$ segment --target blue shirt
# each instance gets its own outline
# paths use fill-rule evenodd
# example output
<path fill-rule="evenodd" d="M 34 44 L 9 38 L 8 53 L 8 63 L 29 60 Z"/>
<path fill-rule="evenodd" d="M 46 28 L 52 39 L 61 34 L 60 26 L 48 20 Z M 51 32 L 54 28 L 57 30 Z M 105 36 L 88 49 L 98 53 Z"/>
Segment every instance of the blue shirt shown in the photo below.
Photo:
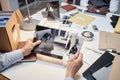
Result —
<path fill-rule="evenodd" d="M 19 49 L 20 50 L 11 51 L 13 52 L 4 53 L 0 53 L 0 72 L 7 68 L 11 65 L 21 60 L 22 58 L 23 60 L 23 55 L 21 50 Z"/>

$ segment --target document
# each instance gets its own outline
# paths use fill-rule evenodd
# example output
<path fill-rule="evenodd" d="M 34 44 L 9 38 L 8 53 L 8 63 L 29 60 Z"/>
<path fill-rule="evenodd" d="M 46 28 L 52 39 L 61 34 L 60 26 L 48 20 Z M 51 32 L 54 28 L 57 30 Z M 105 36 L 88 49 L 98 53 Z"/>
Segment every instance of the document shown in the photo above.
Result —
<path fill-rule="evenodd" d="M 89 25 L 95 18 L 91 16 L 86 15 L 86 14 L 79 13 L 75 15 L 68 20 L 69 21 L 73 22 L 80 25 L 85 27 Z"/>

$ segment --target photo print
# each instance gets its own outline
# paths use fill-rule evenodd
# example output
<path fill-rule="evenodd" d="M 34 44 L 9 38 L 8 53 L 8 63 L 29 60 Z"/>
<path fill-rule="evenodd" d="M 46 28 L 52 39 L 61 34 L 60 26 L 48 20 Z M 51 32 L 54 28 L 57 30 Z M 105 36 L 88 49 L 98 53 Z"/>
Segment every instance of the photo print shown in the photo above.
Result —
<path fill-rule="evenodd" d="M 80 51 L 84 41 L 84 39 L 80 37 L 76 34 L 73 34 L 69 35 L 69 36 L 68 40 L 66 44 L 66 48 L 68 49 L 68 53 L 66 54 L 70 55 L 74 55 L 76 53 L 80 53 Z"/>
<path fill-rule="evenodd" d="M 33 50 L 33 52 L 38 53 L 49 56 L 57 58 L 62 59 L 62 54 L 63 56 L 62 52 L 65 51 L 65 46 L 66 42 L 63 43 L 63 41 L 64 40 L 64 41 L 67 41 L 67 39 L 65 40 L 64 38 L 66 32 L 64 31 L 60 31 L 63 33 L 59 33 L 59 30 L 58 29 L 54 29 L 42 26 L 37 25 L 36 28 L 34 40 L 36 41 L 37 40 L 41 40 L 42 41 L 40 45 L 36 46 Z M 61 38 L 62 37 L 63 40 L 62 40 L 60 41 L 56 40 L 58 39 L 59 36 Z"/>
<path fill-rule="evenodd" d="M 39 53 L 43 52 L 46 53 L 50 53 L 53 48 L 54 37 L 53 36 L 51 32 L 51 29 L 50 29 L 46 27 L 38 26 L 36 26 L 35 36 L 34 40 L 35 38 L 35 42 L 37 40 L 41 40 L 42 41 L 41 44 L 36 47 L 35 46 L 34 52 L 38 52 Z"/>

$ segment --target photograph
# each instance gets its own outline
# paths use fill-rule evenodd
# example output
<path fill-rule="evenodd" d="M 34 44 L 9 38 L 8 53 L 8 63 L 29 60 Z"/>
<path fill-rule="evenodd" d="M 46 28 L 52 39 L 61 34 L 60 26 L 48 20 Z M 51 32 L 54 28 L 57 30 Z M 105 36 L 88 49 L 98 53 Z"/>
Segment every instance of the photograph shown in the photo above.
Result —
<path fill-rule="evenodd" d="M 76 34 L 71 33 L 73 34 L 69 35 L 69 36 L 68 40 L 66 44 L 66 48 L 68 49 L 68 53 L 66 54 L 70 55 L 74 55 L 76 53 L 80 53 L 80 51 L 84 41 L 84 39 L 80 37 Z"/>
<path fill-rule="evenodd" d="M 59 31 L 58 29 L 54 29 L 43 26 L 37 25 L 36 28 L 34 39 L 35 41 L 40 40 L 42 41 L 40 45 L 36 46 L 33 51 L 33 52 L 38 53 L 49 56 L 53 57 L 62 58 L 59 56 L 61 56 L 64 54 L 62 53 L 66 51 L 65 47 L 67 39 L 66 36 L 65 32 L 66 34 L 66 31 Z"/>
<path fill-rule="evenodd" d="M 37 40 L 41 40 L 42 41 L 40 45 L 39 45 L 33 50 L 36 52 L 43 52 L 44 51 L 46 53 L 50 53 L 53 48 L 53 44 L 54 40 L 51 32 L 51 29 L 47 29 L 43 30 L 40 30 L 35 32 L 35 39 Z"/>

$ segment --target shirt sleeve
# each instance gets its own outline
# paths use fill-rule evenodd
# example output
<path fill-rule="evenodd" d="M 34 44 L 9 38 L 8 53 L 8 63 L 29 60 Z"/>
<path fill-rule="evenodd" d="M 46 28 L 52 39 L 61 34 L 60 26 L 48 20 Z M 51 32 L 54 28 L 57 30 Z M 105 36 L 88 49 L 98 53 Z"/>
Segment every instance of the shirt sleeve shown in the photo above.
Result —
<path fill-rule="evenodd" d="M 22 51 L 20 50 L 21 49 L 17 50 L 10 52 L 2 54 L 0 54 L 0 73 L 2 71 L 13 64 L 21 60 L 22 59 L 23 59 Z"/>
<path fill-rule="evenodd" d="M 75 80 L 71 77 L 66 77 L 65 80 Z M 83 77 L 81 77 L 77 80 L 87 80 Z"/>
<path fill-rule="evenodd" d="M 71 77 L 66 77 L 66 79 L 64 80 L 75 80 Z"/>
<path fill-rule="evenodd" d="M 109 8 L 110 12 L 116 12 L 118 10 L 119 0 L 111 0 L 110 3 L 110 7 Z"/>
<path fill-rule="evenodd" d="M 90 0 L 81 0 L 80 2 L 80 6 L 84 7 L 88 6 L 88 1 Z"/>

